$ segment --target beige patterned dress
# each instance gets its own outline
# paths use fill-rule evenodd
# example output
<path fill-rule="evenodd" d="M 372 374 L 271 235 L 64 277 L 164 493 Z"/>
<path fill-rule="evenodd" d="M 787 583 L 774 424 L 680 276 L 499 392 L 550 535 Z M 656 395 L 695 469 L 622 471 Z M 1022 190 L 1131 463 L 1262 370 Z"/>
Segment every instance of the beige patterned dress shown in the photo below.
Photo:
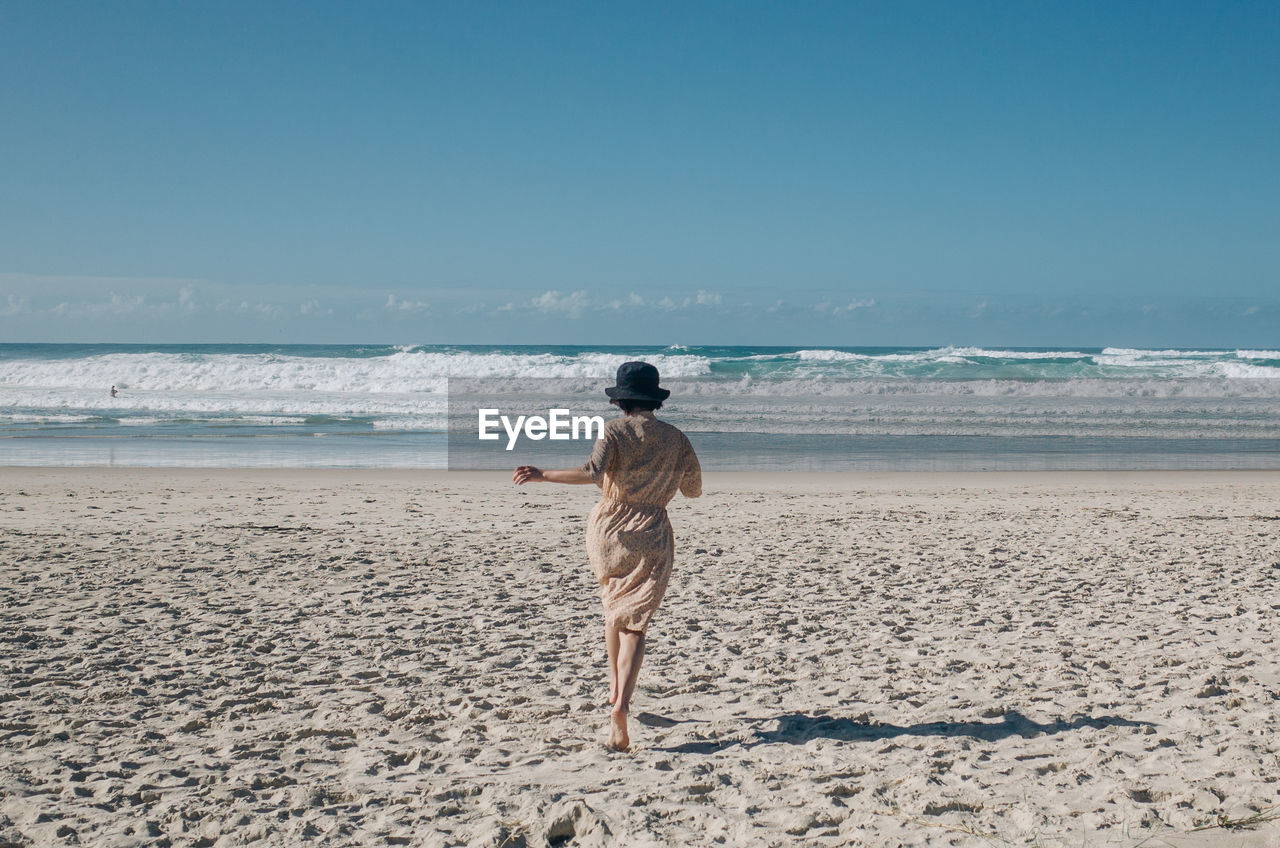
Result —
<path fill-rule="evenodd" d="M 645 632 L 667 589 L 674 561 L 674 538 L 665 507 L 678 491 L 688 497 L 699 497 L 702 490 L 700 465 L 688 438 L 677 428 L 660 420 L 647 410 L 608 421 L 588 461 L 582 468 L 602 490 L 602 498 L 589 515 L 586 534 L 587 555 L 600 585 L 606 624 L 625 629 Z"/>

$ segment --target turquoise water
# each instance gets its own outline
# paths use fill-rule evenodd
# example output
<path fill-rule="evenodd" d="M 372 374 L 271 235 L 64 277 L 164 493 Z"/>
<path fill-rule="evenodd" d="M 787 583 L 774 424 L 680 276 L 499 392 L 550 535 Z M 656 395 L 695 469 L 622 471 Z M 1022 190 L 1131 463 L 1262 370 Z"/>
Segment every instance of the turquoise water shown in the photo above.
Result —
<path fill-rule="evenodd" d="M 674 395 L 663 415 L 689 432 L 711 468 L 835 468 L 1280 468 L 1280 350 L 1143 350 L 1119 347 L 1060 349 L 723 347 L 119 345 L 0 345 L 0 464 L 174 465 L 296 467 L 459 467 L 463 454 L 450 456 L 445 436 L 450 393 L 477 380 L 512 405 L 562 405 L 609 415 L 601 394 L 620 362 L 641 357 L 657 365 Z M 581 452 L 581 445 L 556 445 L 569 457 Z M 506 464 L 511 456 L 474 462 Z"/>

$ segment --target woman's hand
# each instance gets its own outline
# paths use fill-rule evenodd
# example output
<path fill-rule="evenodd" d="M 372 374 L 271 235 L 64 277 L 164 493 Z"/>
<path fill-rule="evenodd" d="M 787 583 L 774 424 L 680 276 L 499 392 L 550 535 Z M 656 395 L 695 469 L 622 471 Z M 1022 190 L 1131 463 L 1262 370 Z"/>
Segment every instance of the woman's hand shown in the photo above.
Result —
<path fill-rule="evenodd" d="M 513 473 L 513 480 L 516 485 L 532 482 L 558 483 L 565 484 L 589 484 L 594 482 L 591 476 L 581 469 L 543 470 L 533 466 L 518 466 Z"/>
<path fill-rule="evenodd" d="M 513 473 L 513 481 L 516 485 L 520 485 L 531 482 L 548 482 L 543 473 L 539 468 L 532 466 L 518 466 Z"/>

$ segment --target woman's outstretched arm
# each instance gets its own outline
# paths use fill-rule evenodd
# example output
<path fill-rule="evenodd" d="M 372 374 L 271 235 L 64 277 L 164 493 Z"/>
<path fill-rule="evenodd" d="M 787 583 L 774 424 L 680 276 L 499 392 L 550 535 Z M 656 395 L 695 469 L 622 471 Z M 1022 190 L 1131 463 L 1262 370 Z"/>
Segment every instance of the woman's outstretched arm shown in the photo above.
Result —
<path fill-rule="evenodd" d="M 533 466 L 519 466 L 514 470 L 513 480 L 516 485 L 534 482 L 546 482 L 566 484 L 589 484 L 594 482 L 590 475 L 580 469 L 542 470 Z"/>

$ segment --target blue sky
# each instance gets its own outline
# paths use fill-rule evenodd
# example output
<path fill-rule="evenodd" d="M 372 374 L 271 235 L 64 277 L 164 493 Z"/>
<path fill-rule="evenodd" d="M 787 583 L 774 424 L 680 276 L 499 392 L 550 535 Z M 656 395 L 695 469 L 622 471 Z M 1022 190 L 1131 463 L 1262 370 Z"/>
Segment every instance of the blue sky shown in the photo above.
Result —
<path fill-rule="evenodd" d="M 0 340 L 501 343 L 986 344 L 1276 346 L 1280 331 L 1280 3 L 329 3 L 3 2 L 0 11 Z"/>

